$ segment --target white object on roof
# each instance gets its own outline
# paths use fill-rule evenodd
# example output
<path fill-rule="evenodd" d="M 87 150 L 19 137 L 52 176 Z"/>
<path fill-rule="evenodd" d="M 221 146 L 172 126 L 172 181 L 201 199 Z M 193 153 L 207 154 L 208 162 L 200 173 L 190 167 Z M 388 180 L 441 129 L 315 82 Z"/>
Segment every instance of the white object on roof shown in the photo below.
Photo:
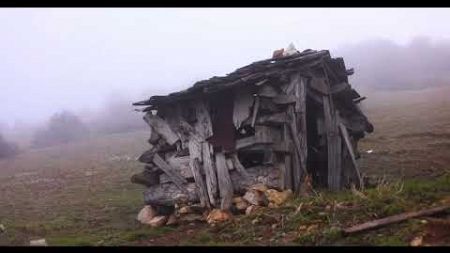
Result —
<path fill-rule="evenodd" d="M 293 43 L 290 43 L 288 47 L 284 50 L 283 55 L 284 56 L 289 56 L 299 53 L 297 49 L 295 47 Z"/>
<path fill-rule="evenodd" d="M 369 154 L 373 152 L 373 150 L 371 149 L 369 150 L 365 151 Z"/>

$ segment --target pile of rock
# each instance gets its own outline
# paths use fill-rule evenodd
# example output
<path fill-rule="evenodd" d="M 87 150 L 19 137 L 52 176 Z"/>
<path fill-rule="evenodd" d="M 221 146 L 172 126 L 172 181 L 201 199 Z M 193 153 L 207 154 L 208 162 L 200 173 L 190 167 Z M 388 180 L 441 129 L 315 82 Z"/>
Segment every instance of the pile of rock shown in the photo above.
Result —
<path fill-rule="evenodd" d="M 290 198 L 292 194 L 292 190 L 280 191 L 273 189 L 269 189 L 265 184 L 257 184 L 252 186 L 241 196 L 235 196 L 233 199 L 233 204 L 230 210 L 226 210 L 216 209 L 208 210 L 198 205 L 186 205 L 178 206 L 177 204 L 173 210 L 159 210 L 149 205 L 145 206 L 139 213 L 137 217 L 138 221 L 144 224 L 147 224 L 153 227 L 158 227 L 166 225 L 175 225 L 182 222 L 186 223 L 203 222 L 205 221 L 210 224 L 215 224 L 230 220 L 236 215 L 243 214 L 248 215 L 263 207 L 275 208 L 279 207 Z"/>

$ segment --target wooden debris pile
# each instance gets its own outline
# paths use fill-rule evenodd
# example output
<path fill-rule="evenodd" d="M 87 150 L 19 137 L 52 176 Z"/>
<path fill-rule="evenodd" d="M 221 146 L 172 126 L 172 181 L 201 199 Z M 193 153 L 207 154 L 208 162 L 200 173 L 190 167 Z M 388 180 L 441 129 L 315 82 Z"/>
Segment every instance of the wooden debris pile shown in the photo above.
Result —
<path fill-rule="evenodd" d="M 244 208 L 243 198 L 250 203 L 258 193 L 249 191 L 252 185 L 261 184 L 279 191 L 289 190 L 297 194 L 301 193 L 306 185 L 305 178 L 311 177 L 313 187 L 337 190 L 353 184 L 361 188 L 363 184 L 357 165 L 357 142 L 368 132 L 373 132 L 373 127 L 358 107 L 358 103 L 364 99 L 348 84 L 348 76 L 354 72 L 346 69 L 342 58 L 332 58 L 327 50 L 317 51 L 308 50 L 253 63 L 223 77 L 215 77 L 195 83 L 191 88 L 164 96 L 154 96 L 147 100 L 134 103 L 135 106 L 144 106 L 144 119 L 150 127 L 149 149 L 138 158 L 145 165 L 145 169 L 131 178 L 132 182 L 142 184 L 148 187 L 144 194 L 145 204 L 172 209 L 177 205 L 188 205 L 197 204 L 206 209 L 215 209 L 229 210 L 234 204 Z"/>

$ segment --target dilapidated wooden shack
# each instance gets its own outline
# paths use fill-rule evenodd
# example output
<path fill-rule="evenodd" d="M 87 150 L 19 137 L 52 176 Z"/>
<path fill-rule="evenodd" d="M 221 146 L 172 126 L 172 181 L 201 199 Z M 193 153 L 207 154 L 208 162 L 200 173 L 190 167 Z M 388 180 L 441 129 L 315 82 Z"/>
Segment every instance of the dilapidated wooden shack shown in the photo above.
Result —
<path fill-rule="evenodd" d="M 346 69 L 342 58 L 332 58 L 327 50 L 318 51 L 306 50 L 286 57 L 273 58 L 252 63 L 227 75 L 197 82 L 190 88 L 164 96 L 155 96 L 132 105 L 144 107 L 144 119 L 151 128 L 149 139 L 150 148 L 138 160 L 146 164 L 144 171 L 131 177 L 133 182 L 148 186 L 144 196 L 146 203 L 155 206 L 170 206 L 181 202 L 198 203 L 205 207 L 228 209 L 235 194 L 242 194 L 251 184 L 262 183 L 272 188 L 282 190 L 289 189 L 299 194 L 305 177 L 311 178 L 313 187 L 337 190 L 352 184 L 362 188 L 362 180 L 356 161 L 358 157 L 357 142 L 368 132 L 373 132 L 373 127 L 357 105 L 363 98 L 349 85 L 348 76 L 354 73 L 352 69 Z"/>

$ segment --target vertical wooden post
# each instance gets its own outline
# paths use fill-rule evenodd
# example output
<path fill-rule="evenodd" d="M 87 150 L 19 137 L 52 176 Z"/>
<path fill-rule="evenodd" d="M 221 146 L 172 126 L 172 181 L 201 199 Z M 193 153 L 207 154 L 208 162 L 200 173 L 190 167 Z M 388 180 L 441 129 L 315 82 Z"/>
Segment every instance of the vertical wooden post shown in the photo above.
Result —
<path fill-rule="evenodd" d="M 323 96 L 324 120 L 327 135 L 328 163 L 328 188 L 333 191 L 341 189 L 341 163 L 342 159 L 341 144 L 341 139 L 338 131 L 337 113 L 334 109 L 332 98 L 329 94 L 328 96 Z"/>
<path fill-rule="evenodd" d="M 215 198 L 217 197 L 217 189 L 218 191 L 216 172 L 216 167 L 214 163 L 212 155 L 213 155 L 211 143 L 210 145 L 208 142 L 203 142 L 202 145 L 203 166 L 205 173 L 206 185 L 210 203 L 214 206 L 216 206 Z"/>
<path fill-rule="evenodd" d="M 222 210 L 226 210 L 230 208 L 232 203 L 233 191 L 233 187 L 226 162 L 225 156 L 223 152 L 215 153 L 218 176 L 219 189 L 221 200 L 221 208 Z"/>

